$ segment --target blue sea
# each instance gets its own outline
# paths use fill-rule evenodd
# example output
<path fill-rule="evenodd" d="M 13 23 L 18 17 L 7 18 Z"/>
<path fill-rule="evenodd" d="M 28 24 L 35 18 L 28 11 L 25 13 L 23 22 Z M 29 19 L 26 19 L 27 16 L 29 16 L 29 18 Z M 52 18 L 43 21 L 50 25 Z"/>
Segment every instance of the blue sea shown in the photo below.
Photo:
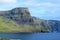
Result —
<path fill-rule="evenodd" d="M 14 39 L 27 40 L 60 40 L 60 33 L 53 32 L 51 33 L 0 33 L 0 38 L 9 38 Z"/>

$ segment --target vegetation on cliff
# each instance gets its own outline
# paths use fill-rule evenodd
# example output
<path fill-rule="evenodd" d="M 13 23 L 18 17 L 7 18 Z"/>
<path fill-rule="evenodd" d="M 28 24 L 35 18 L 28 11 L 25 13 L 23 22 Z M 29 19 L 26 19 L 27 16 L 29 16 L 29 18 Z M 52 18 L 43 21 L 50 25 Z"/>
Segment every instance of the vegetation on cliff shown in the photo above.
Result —
<path fill-rule="evenodd" d="M 48 31 L 49 33 L 50 30 L 48 28 L 40 26 L 39 23 L 41 21 L 34 20 L 36 19 L 31 16 L 29 10 L 28 12 L 28 8 L 23 8 L 19 7 L 21 8 L 15 8 L 11 10 L 7 11 L 0 11 L 0 32 L 39 32 L 43 31 L 41 32 L 45 31 L 43 32 Z"/>

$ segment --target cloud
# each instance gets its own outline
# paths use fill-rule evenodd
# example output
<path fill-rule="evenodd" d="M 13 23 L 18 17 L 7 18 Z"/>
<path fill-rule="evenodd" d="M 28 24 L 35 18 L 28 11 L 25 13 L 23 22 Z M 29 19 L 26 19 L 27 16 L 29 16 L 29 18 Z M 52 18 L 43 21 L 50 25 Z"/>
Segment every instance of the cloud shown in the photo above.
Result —
<path fill-rule="evenodd" d="M 59 3 L 47 2 L 41 2 L 34 0 L 27 0 L 21 3 L 27 6 L 38 7 L 56 7 L 54 8 L 59 7 L 60 7 L 60 4 Z"/>
<path fill-rule="evenodd" d="M 18 1 L 16 0 L 0 0 L 0 3 L 16 3 Z"/>
<path fill-rule="evenodd" d="M 55 3 L 45 2 L 46 3 L 41 3 L 37 6 L 46 7 L 60 7 L 60 4 Z"/>

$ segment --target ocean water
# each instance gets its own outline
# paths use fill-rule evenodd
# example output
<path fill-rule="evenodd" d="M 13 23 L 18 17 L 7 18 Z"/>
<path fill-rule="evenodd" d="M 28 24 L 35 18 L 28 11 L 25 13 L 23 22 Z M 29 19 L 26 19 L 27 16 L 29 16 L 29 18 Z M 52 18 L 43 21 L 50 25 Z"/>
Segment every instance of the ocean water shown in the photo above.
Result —
<path fill-rule="evenodd" d="M 0 38 L 9 38 L 14 39 L 27 40 L 60 40 L 60 33 L 0 33 Z"/>

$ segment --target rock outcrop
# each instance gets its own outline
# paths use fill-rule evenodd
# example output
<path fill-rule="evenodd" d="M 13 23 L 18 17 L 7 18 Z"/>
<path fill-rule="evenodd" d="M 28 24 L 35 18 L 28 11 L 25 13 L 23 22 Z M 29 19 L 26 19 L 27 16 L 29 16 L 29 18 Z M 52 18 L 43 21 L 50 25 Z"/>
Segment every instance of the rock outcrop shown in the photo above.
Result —
<path fill-rule="evenodd" d="M 40 30 L 41 31 L 42 30 L 42 32 L 45 31 L 48 29 L 50 30 L 50 32 L 53 32 L 53 31 L 59 31 L 60 32 L 60 21 L 55 21 L 55 20 L 43 20 L 43 19 L 39 19 L 39 18 L 33 17 L 31 16 L 29 11 L 28 8 L 25 8 L 25 7 L 19 7 L 19 8 L 15 8 L 11 10 L 8 10 L 8 11 L 0 11 L 0 16 L 2 16 L 3 18 L 7 18 L 10 19 L 14 21 L 19 25 L 24 25 L 24 24 L 27 24 L 31 26 L 34 27 L 33 29 L 34 29 L 34 31 L 36 31 L 35 29 L 37 29 L 39 31 Z M 43 30 L 42 29 L 39 29 L 41 27 L 46 29 L 43 29 Z M 37 28 L 36 26 L 38 26 Z M 34 26 L 35 26 L 35 27 Z M 35 27 L 36 27 L 36 28 Z M 34 29 L 35 28 L 35 29 Z"/>

